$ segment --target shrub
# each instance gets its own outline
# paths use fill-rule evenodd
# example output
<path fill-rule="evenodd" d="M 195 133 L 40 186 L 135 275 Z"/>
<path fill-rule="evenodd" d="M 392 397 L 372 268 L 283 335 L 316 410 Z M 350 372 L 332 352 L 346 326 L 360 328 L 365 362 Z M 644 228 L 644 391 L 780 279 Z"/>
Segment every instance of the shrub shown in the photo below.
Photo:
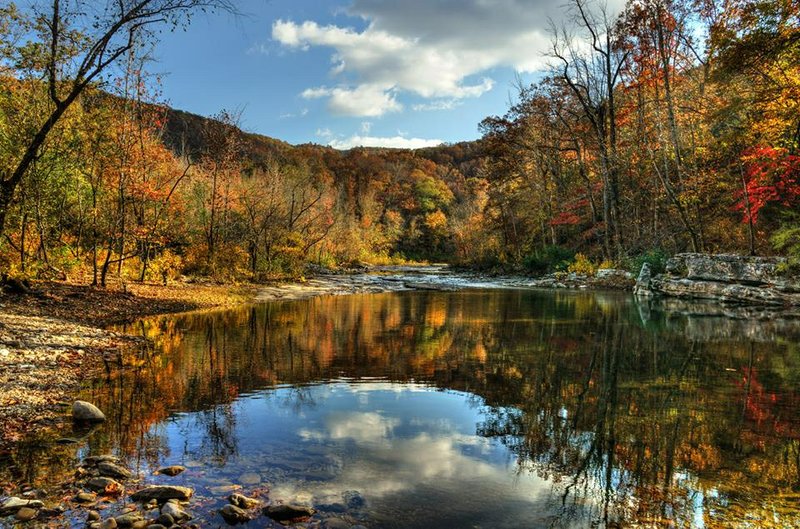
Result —
<path fill-rule="evenodd" d="M 649 263 L 652 274 L 659 274 L 664 272 L 667 259 L 669 258 L 668 254 L 661 249 L 656 248 L 645 252 L 634 257 L 630 260 L 629 271 L 636 275 L 638 275 L 644 263 Z"/>
<path fill-rule="evenodd" d="M 583 253 L 576 254 L 573 262 L 568 266 L 567 271 L 576 274 L 586 276 L 595 276 L 597 268 Z"/>
<path fill-rule="evenodd" d="M 531 273 L 539 275 L 566 270 L 574 258 L 574 254 L 571 250 L 555 245 L 549 245 L 534 251 L 523 259 L 523 266 Z"/>

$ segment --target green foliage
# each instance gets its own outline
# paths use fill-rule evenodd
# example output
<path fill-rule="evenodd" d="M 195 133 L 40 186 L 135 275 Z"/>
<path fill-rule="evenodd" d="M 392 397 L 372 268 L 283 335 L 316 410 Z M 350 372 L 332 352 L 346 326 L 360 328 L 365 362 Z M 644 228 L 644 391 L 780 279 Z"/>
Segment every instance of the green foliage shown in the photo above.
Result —
<path fill-rule="evenodd" d="M 655 248 L 640 254 L 630 259 L 627 269 L 635 275 L 638 275 L 644 263 L 648 263 L 653 274 L 659 274 L 665 271 L 666 260 L 670 257 L 663 249 Z"/>
<path fill-rule="evenodd" d="M 566 270 L 574 259 L 575 253 L 567 248 L 556 245 L 550 245 L 537 249 L 524 258 L 523 265 L 528 272 L 537 275 L 541 275 Z"/>
<path fill-rule="evenodd" d="M 788 276 L 796 277 L 800 275 L 800 213 L 792 212 L 784 215 L 780 225 L 771 238 L 771 242 L 776 249 L 783 252 L 787 257 L 787 263 L 778 266 L 778 272 Z"/>

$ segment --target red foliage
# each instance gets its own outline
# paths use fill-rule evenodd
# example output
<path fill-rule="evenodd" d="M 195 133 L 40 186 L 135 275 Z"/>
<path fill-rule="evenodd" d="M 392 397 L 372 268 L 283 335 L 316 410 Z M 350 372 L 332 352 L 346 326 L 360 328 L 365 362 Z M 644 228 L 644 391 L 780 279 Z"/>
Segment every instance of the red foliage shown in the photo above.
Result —
<path fill-rule="evenodd" d="M 757 147 L 745 151 L 742 157 L 745 167 L 745 189 L 737 194 L 739 200 L 735 206 L 736 210 L 743 212 L 743 222 L 757 221 L 760 210 L 769 204 L 779 204 L 786 207 L 791 207 L 800 202 L 800 156 L 791 154 L 785 149 L 770 147 Z"/>
<path fill-rule="evenodd" d="M 565 225 L 578 225 L 581 221 L 580 217 L 575 213 L 571 211 L 565 211 L 558 214 L 550 221 L 550 225 L 554 226 Z"/>

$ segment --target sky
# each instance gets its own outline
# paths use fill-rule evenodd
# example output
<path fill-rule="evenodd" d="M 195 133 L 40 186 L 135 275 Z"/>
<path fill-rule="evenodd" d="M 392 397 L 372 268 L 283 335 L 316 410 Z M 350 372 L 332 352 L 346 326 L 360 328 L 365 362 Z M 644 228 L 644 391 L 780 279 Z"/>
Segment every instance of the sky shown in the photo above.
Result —
<path fill-rule="evenodd" d="M 150 70 L 162 76 L 161 89 L 166 102 L 176 108 L 209 117 L 223 109 L 241 112 L 243 129 L 298 144 L 311 142 L 345 149 L 361 145 L 412 148 L 476 139 L 480 136 L 478 125 L 485 116 L 504 114 L 515 93 L 515 79 L 528 83 L 541 76 L 546 63 L 544 54 L 549 44 L 549 20 L 559 23 L 564 17 L 560 1 L 535 0 L 235 0 L 241 15 L 225 13 L 197 15 L 187 29 L 161 35 Z"/>

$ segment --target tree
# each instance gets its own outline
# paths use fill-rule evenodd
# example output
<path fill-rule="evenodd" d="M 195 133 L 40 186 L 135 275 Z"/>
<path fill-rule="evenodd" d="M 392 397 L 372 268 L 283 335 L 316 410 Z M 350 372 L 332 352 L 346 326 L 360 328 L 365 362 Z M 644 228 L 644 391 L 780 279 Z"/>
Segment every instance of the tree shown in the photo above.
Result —
<path fill-rule="evenodd" d="M 99 82 L 102 76 L 127 53 L 146 42 L 157 40 L 157 29 L 166 25 L 176 27 L 187 22 L 190 15 L 197 10 L 214 9 L 236 10 L 230 0 L 109 0 L 102 2 L 83 0 L 62 1 L 54 0 L 46 5 L 43 0 L 32 5 L 28 19 L 32 32 L 32 39 L 3 53 L 15 61 L 14 73 L 21 78 L 40 79 L 46 84 L 49 101 L 49 112 L 32 130 L 20 154 L 0 176 L 0 235 L 4 233 L 7 213 L 14 199 L 17 187 L 34 162 L 48 137 L 67 111 L 92 83 Z M 8 28 L 10 19 L 23 16 L 12 6 L 0 12 L 0 28 Z"/>

